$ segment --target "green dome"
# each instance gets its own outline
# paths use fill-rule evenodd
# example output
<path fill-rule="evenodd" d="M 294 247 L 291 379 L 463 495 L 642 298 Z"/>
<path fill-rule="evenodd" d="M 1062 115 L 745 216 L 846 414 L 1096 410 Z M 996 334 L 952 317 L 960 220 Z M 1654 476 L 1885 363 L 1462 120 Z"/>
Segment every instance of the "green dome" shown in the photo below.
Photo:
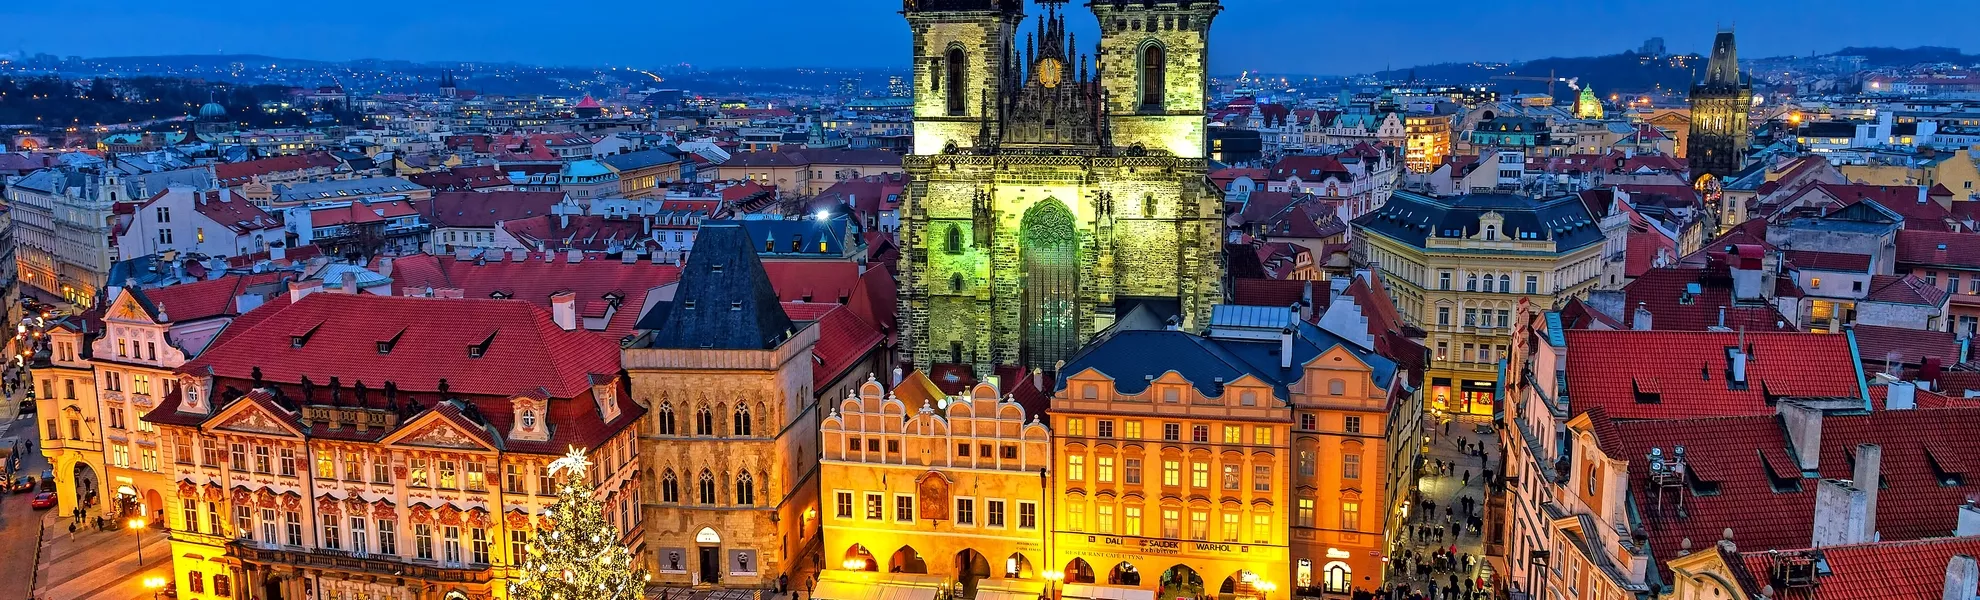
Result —
<path fill-rule="evenodd" d="M 210 118 L 225 117 L 227 113 L 226 109 L 220 104 L 213 102 L 209 102 L 202 106 L 199 111 L 200 118 Z"/>

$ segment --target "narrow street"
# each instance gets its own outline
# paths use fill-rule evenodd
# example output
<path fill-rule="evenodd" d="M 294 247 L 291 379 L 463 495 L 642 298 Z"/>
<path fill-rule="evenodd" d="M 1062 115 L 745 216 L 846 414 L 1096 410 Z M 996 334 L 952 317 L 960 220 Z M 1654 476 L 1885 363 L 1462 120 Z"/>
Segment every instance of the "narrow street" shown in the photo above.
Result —
<path fill-rule="evenodd" d="M 43 514 L 49 511 L 36 511 L 30 505 L 33 493 L 4 493 L 0 498 L 0 599 L 28 598 L 33 585 L 43 525 Z M 36 440 L 38 433 L 31 414 L 23 417 L 0 422 L 0 445 L 12 442 L 25 451 L 27 441 Z M 18 472 L 38 477 L 49 465 L 37 452 L 24 452 Z M 7 400 L 7 404 L 13 405 L 18 395 Z"/>
<path fill-rule="evenodd" d="M 1424 456 L 1426 467 L 1419 475 L 1420 504 L 1412 509 L 1405 529 L 1410 540 L 1408 554 L 1392 563 L 1391 585 L 1400 591 L 1406 584 L 1411 592 L 1428 592 L 1433 584 L 1439 598 L 1471 598 L 1465 590 L 1478 590 L 1475 581 L 1481 574 L 1483 539 L 1472 525 L 1482 523 L 1484 492 L 1484 466 L 1499 454 L 1495 435 L 1490 430 L 1490 417 L 1479 415 L 1430 416 L 1424 428 L 1434 442 Z M 1445 595 L 1454 580 L 1457 584 L 1457 594 Z M 1471 589 L 1464 586 L 1466 580 L 1475 582 Z"/>

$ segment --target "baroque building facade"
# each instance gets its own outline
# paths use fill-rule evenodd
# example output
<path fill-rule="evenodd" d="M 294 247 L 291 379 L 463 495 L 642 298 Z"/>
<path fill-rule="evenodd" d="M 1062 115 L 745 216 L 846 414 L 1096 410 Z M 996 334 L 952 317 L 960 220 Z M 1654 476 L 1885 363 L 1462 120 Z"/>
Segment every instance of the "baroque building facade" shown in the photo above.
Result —
<path fill-rule="evenodd" d="M 1451 197 L 1432 197 L 1410 192 L 1396 192 L 1384 207 L 1355 220 L 1355 251 L 1372 266 L 1383 270 L 1403 319 L 1424 329 L 1432 355 L 1426 378 L 1426 407 L 1479 415 L 1493 415 L 1500 362 L 1509 356 L 1514 316 L 1520 301 L 1553 308 L 1571 297 L 1582 297 L 1600 281 L 1604 235 L 1584 203 L 1575 195 L 1538 199 L 1515 194 L 1477 193 Z"/>
<path fill-rule="evenodd" d="M 914 32 L 914 152 L 903 161 L 908 180 L 902 205 L 900 301 L 904 353 L 915 367 L 961 363 L 986 374 L 997 364 L 1051 368 L 1133 305 L 1150 304 L 1179 317 L 1185 328 L 1200 328 L 1221 295 L 1220 194 L 1207 180 L 1204 138 L 1208 33 L 1221 4 L 1214 1 L 1101 2 L 1090 5 L 1102 30 L 1096 56 L 1082 55 L 1061 11 L 1062 0 L 1042 2 L 1045 12 L 1022 45 L 1016 38 L 1024 15 L 1022 0 L 906 0 L 903 12 Z"/>
<path fill-rule="evenodd" d="M 1693 178 L 1729 176 L 1741 170 L 1748 136 L 1749 110 L 1752 106 L 1753 94 L 1751 81 L 1739 73 L 1733 31 L 1720 31 L 1715 39 L 1704 80 L 1694 85 L 1690 91 L 1690 121 L 1685 153 Z"/>

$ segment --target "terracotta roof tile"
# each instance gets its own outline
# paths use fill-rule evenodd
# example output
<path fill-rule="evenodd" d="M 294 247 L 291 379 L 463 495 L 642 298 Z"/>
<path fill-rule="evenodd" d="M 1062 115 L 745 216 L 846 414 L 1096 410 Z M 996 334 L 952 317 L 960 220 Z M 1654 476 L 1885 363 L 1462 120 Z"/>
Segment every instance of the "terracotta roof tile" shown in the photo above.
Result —
<path fill-rule="evenodd" d="M 1897 541 L 1820 548 L 1819 553 L 1828 568 L 1828 574 L 1817 577 L 1815 586 L 1808 588 L 1789 587 L 1772 578 L 1771 571 L 1777 555 L 1764 551 L 1744 552 L 1730 565 L 1754 586 L 1748 593 L 1759 593 L 1759 586 L 1773 585 L 1776 591 L 1775 600 L 1833 600 L 1881 598 L 1941 598 L 1944 591 L 1947 564 L 1954 555 L 1980 556 L 1980 536 L 1929 540 Z M 1975 596 L 1975 590 L 1967 590 L 1966 597 Z"/>
<path fill-rule="evenodd" d="M 1571 415 L 1599 406 L 1615 419 L 1659 419 L 1680 416 L 1721 416 L 1773 414 L 1773 401 L 1784 396 L 1821 397 L 1862 397 L 1866 392 L 1859 387 L 1849 339 L 1846 335 L 1769 332 L 1712 332 L 1567 330 L 1567 382 Z M 1742 387 L 1728 382 L 1728 350 L 1743 341 L 1754 350 L 1747 364 L 1747 383 Z M 1638 382 L 1654 379 L 1661 390 L 1639 393 Z M 1658 348 L 1657 357 L 1645 358 L 1643 348 Z"/>
<path fill-rule="evenodd" d="M 1913 230 L 1908 228 L 1897 233 L 1897 262 L 1902 266 L 1938 266 L 1980 270 L 1980 233 L 1964 232 L 1957 233 Z"/>
<path fill-rule="evenodd" d="M 1913 275 L 1896 276 L 1888 275 L 1873 275 L 1870 282 L 1868 294 L 1864 297 L 1864 301 L 1933 306 L 1943 306 L 1946 302 L 1949 296 L 1944 289 L 1936 287 Z"/>

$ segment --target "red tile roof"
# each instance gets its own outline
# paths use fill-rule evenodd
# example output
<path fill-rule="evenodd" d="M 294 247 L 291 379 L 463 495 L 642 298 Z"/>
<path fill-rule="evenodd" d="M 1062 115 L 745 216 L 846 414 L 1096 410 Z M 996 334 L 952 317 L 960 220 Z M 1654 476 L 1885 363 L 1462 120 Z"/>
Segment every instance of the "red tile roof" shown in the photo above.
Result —
<path fill-rule="evenodd" d="M 1958 233 L 1916 230 L 1908 228 L 1897 233 L 1897 262 L 1902 266 L 1937 266 L 1970 269 L 1980 269 L 1980 233 L 1964 232 Z"/>
<path fill-rule="evenodd" d="M 1860 254 L 1803 250 L 1788 250 L 1783 253 L 1788 262 L 1794 267 L 1799 269 L 1855 273 L 1866 273 L 1871 269 L 1871 256 Z"/>
<path fill-rule="evenodd" d="M 1616 422 L 1618 458 L 1629 461 L 1630 489 L 1661 570 L 1689 538 L 1694 550 L 1708 548 L 1730 528 L 1739 547 L 1749 551 L 1802 548 L 1812 544 L 1815 497 L 1819 479 L 1794 477 L 1786 491 L 1777 491 L 1762 451 L 1792 447 L 1777 417 L 1765 414 L 1753 416 Z M 1853 478 L 1851 455 L 1858 444 L 1872 443 L 1882 446 L 1881 475 L 1884 485 L 1878 495 L 1876 530 L 1885 540 L 1911 540 L 1949 535 L 1957 523 L 1956 509 L 1969 496 L 1980 492 L 1980 474 L 1968 474 L 1960 485 L 1942 486 L 1926 446 L 1966 464 L 1980 464 L 1980 408 L 1945 408 L 1828 415 L 1823 418 L 1818 470 L 1821 478 Z M 1685 447 L 1690 479 L 1718 483 L 1716 494 L 1698 494 L 1686 489 L 1664 494 L 1661 503 L 1648 480 L 1647 454 L 1652 447 L 1663 448 L 1667 460 L 1678 445 Z M 1679 517 L 1675 504 L 1682 497 L 1685 514 Z"/>
<path fill-rule="evenodd" d="M 436 227 L 460 227 L 493 228 L 497 223 L 546 215 L 550 213 L 550 207 L 564 200 L 564 192 L 537 192 L 503 191 L 490 192 L 448 191 L 436 193 L 426 204 L 428 220 Z"/>
<path fill-rule="evenodd" d="M 576 250 L 587 252 L 616 252 L 624 249 L 656 245 L 642 220 L 611 219 L 601 215 L 569 215 L 567 224 L 564 216 L 544 215 L 537 217 L 509 220 L 501 228 L 522 244 L 551 251 Z"/>
<path fill-rule="evenodd" d="M 1271 167 L 1269 178 L 1274 181 L 1284 181 L 1297 176 L 1303 181 L 1316 181 L 1331 174 L 1337 175 L 1345 181 L 1348 177 L 1348 170 L 1336 157 L 1328 155 L 1291 155 L 1283 158 Z"/>
<path fill-rule="evenodd" d="M 1729 561 L 1738 580 L 1748 593 L 1758 594 L 1766 585 L 1773 585 L 1776 591 L 1775 600 L 1848 600 L 1878 598 L 1904 598 L 1923 599 L 1940 598 L 1945 590 L 1947 564 L 1955 554 L 1980 558 L 1980 537 L 1895 541 L 1819 548 L 1819 553 L 1828 568 L 1828 574 L 1817 577 L 1815 587 L 1791 588 L 1773 579 L 1771 572 L 1777 556 L 1766 551 L 1742 552 L 1738 561 Z M 1964 597 L 1973 597 L 1977 590 L 1966 590 Z M 1743 551 L 1746 544 L 1737 544 Z"/>
<path fill-rule="evenodd" d="M 419 215 L 424 211 L 412 200 L 373 201 L 361 200 L 353 200 L 341 206 L 312 207 L 310 211 L 311 225 L 315 227 L 343 224 L 363 224 L 380 222 L 394 218 Z"/>
<path fill-rule="evenodd" d="M 1899 365 L 1920 365 L 1925 358 L 1937 358 L 1940 365 L 1958 364 L 1960 343 L 1956 334 L 1952 332 L 1923 330 L 1862 324 L 1854 325 L 1859 352 L 1867 372 L 1886 371 L 1886 365 L 1894 362 Z M 1901 375 L 1905 372 L 1901 367 L 1892 374 Z"/>
<path fill-rule="evenodd" d="M 1647 270 L 1623 288 L 1625 298 L 1621 318 L 1623 329 L 1635 328 L 1635 311 L 1640 305 L 1651 314 L 1651 329 L 1662 331 L 1703 331 L 1720 324 L 1720 309 L 1725 309 L 1724 326 L 1736 331 L 1791 331 L 1795 330 L 1771 303 L 1740 303 L 1733 301 L 1731 273 L 1722 263 L 1706 267 L 1690 266 L 1669 267 Z M 1687 287 L 1698 284 L 1700 293 L 1688 296 Z"/>
<path fill-rule="evenodd" d="M 557 398 L 571 398 L 588 393 L 592 375 L 611 375 L 619 372 L 618 344 L 582 331 L 564 331 L 552 322 L 550 312 L 530 302 L 512 300 L 412 298 L 361 294 L 313 293 L 297 302 L 270 307 L 275 311 L 250 322 L 237 322 L 203 354 L 179 368 L 182 373 L 205 374 L 210 367 L 215 376 L 246 380 L 258 366 L 268 381 L 297 382 L 305 375 L 322 384 L 335 375 L 343 381 L 395 382 L 403 392 L 434 392 L 439 378 L 447 378 L 452 393 L 507 397 L 541 387 Z M 379 354 L 376 344 L 396 338 L 391 354 Z M 488 343 L 481 357 L 469 358 L 468 348 Z M 305 337 L 299 348 L 293 338 Z"/>
<path fill-rule="evenodd" d="M 651 290 L 678 281 L 681 269 L 670 263 L 655 264 L 650 261 L 624 262 L 592 255 L 572 264 L 562 254 L 545 261 L 542 253 L 532 253 L 522 262 L 511 261 L 506 255 L 490 255 L 489 261 L 457 260 L 453 257 L 422 254 L 396 258 L 390 274 L 398 290 L 429 287 L 459 289 L 465 298 L 491 298 L 498 293 L 505 297 L 529 302 L 546 310 L 551 309 L 550 297 L 564 291 L 573 292 L 580 303 L 594 303 L 601 307 L 616 295 L 620 307 L 600 334 L 607 339 L 616 341 L 632 333 Z"/>
<path fill-rule="evenodd" d="M 1615 419 L 1660 419 L 1678 416 L 1720 416 L 1772 414 L 1774 400 L 1781 397 L 1863 397 L 1847 335 L 1769 332 L 1711 332 L 1571 330 L 1565 333 L 1567 344 L 1567 380 L 1571 416 L 1601 406 Z M 1752 348 L 1744 390 L 1728 382 L 1728 350 L 1743 341 Z M 1644 348 L 1658 348 L 1656 357 L 1645 357 Z"/>
<path fill-rule="evenodd" d="M 844 303 L 851 313 L 888 336 L 890 342 L 897 331 L 895 277 L 885 267 L 871 266 L 862 274 L 857 264 L 850 261 L 828 260 L 768 260 L 762 264 L 780 300 L 784 302 Z"/>
<path fill-rule="evenodd" d="M 282 222 L 231 190 L 194 190 L 186 188 L 175 188 L 162 191 L 150 198 L 143 206 L 147 206 L 175 192 L 194 195 L 193 206 L 196 212 L 236 234 L 241 234 L 282 228 Z"/>
<path fill-rule="evenodd" d="M 234 163 L 222 163 L 214 165 L 214 171 L 223 186 L 236 186 L 248 182 L 254 177 L 280 173 L 299 171 L 314 168 L 332 168 L 340 164 L 334 155 L 327 152 L 313 152 L 297 155 L 282 156 Z"/>
<path fill-rule="evenodd" d="M 1302 300 L 1308 285 L 1315 284 L 1316 303 L 1323 306 L 1316 307 L 1316 311 L 1324 311 L 1324 301 L 1328 288 L 1328 283 L 1297 280 L 1263 279 L 1249 278 L 1234 278 L 1232 282 L 1233 286 L 1233 299 L 1236 304 L 1250 306 L 1262 306 L 1287 307 Z"/>
<path fill-rule="evenodd" d="M 814 320 L 820 329 L 818 340 L 813 352 L 817 362 L 813 370 L 813 389 L 820 389 L 843 374 L 886 342 L 886 337 L 877 328 L 861 319 L 851 310 L 840 304 L 784 303 L 785 311 L 793 320 Z"/>
<path fill-rule="evenodd" d="M 1896 276 L 1888 275 L 1873 275 L 1864 301 L 1933 306 L 1944 306 L 1949 296 L 1944 289 L 1936 287 L 1913 275 Z"/>
<path fill-rule="evenodd" d="M 249 286 L 273 282 L 283 279 L 283 273 L 271 272 L 251 274 L 230 274 L 214 279 L 143 290 L 141 292 L 153 305 L 162 309 L 170 321 L 180 323 L 201 320 L 218 316 L 237 315 L 236 298 L 244 294 Z"/>

